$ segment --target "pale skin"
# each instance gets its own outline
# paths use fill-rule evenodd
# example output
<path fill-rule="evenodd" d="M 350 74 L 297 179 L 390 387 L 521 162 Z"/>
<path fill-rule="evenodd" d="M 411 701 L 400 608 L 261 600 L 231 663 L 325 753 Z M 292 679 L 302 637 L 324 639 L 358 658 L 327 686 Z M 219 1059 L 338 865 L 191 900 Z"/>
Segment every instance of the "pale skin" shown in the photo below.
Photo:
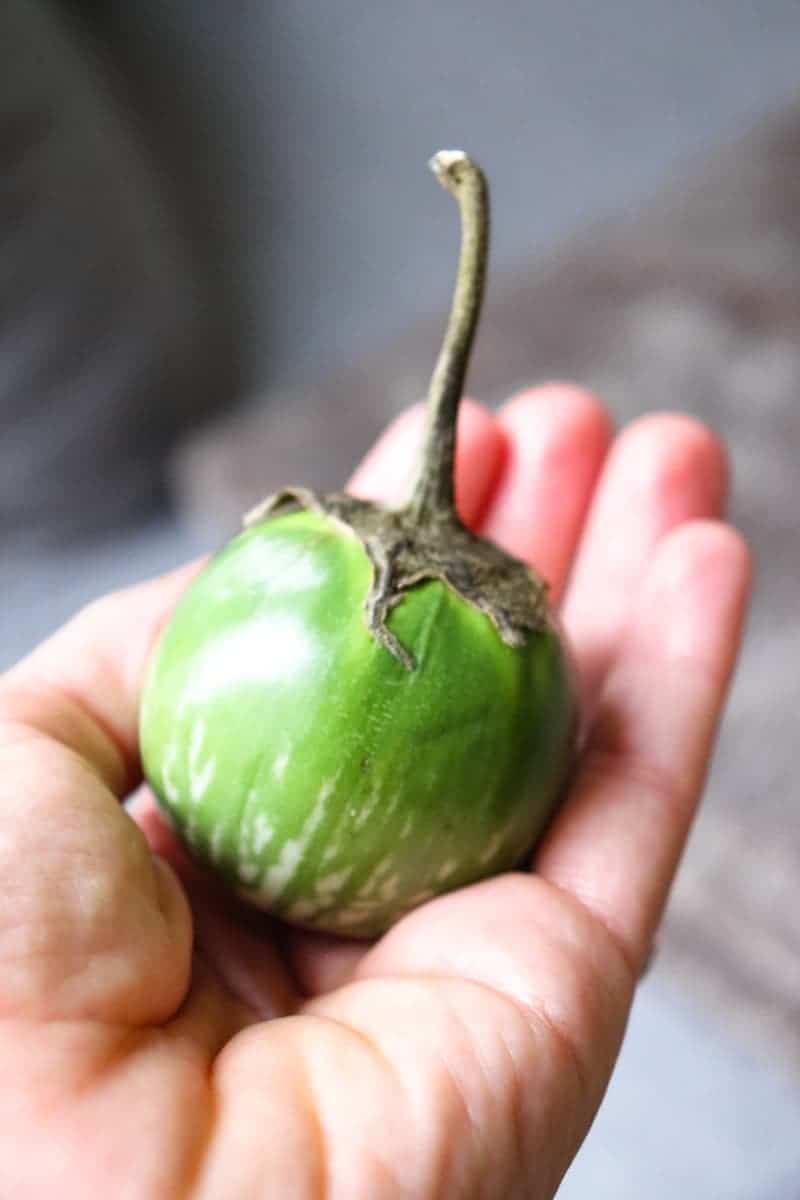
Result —
<path fill-rule="evenodd" d="M 554 385 L 516 396 L 496 415 L 465 404 L 459 426 L 456 497 L 465 520 L 535 566 L 550 580 L 575 650 L 589 723 L 588 742 L 568 796 L 535 858 L 534 867 L 429 902 L 370 947 L 289 932 L 228 902 L 189 867 L 145 794 L 135 806 L 136 824 L 119 802 L 139 783 L 136 726 L 142 672 L 157 632 L 197 566 L 96 602 L 4 678 L 0 691 L 0 1196 L 245 1200 L 256 1198 L 552 1198 L 601 1101 L 702 787 L 739 642 L 750 572 L 747 546 L 723 519 L 725 455 L 713 434 L 687 416 L 651 414 L 613 438 L 603 406 L 577 389 Z M 395 500 L 401 497 L 422 423 L 416 410 L 386 434 L 351 482 L 362 495 Z"/>

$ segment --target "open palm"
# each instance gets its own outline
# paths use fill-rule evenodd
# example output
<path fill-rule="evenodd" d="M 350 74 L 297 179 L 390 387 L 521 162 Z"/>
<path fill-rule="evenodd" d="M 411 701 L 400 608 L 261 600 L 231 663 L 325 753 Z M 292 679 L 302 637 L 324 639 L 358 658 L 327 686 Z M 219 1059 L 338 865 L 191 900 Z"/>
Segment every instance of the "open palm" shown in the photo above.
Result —
<path fill-rule="evenodd" d="M 571 791 L 536 855 L 535 871 L 505 875 L 427 903 L 371 947 L 289 931 L 221 896 L 183 857 L 145 794 L 129 813 L 118 803 L 139 785 L 136 728 L 139 690 L 147 654 L 193 568 L 95 603 L 2 680 L 0 702 L 0 1195 L 20 1197 L 243 1198 L 552 1197 L 599 1105 L 622 1038 L 626 1017 L 698 799 L 739 639 L 749 568 L 740 536 L 718 520 L 725 487 L 724 456 L 712 434 L 687 417 L 645 417 L 613 441 L 599 403 L 574 389 L 552 386 L 516 397 L 496 417 L 465 404 L 459 430 L 459 507 L 469 523 L 536 566 L 551 582 L 576 653 L 590 728 Z M 352 481 L 361 494 L 398 499 L 420 425 L 412 413 L 387 434 Z"/>

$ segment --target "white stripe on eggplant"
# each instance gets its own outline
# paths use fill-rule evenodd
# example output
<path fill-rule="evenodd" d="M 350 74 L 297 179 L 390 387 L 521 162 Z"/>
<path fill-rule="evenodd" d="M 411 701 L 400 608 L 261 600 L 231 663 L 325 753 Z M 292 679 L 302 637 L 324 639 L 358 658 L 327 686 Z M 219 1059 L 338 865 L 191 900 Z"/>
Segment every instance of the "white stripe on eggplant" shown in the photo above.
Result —
<path fill-rule="evenodd" d="M 253 853 L 257 856 L 259 856 L 272 839 L 275 831 L 273 826 L 268 820 L 264 813 L 258 812 L 255 816 L 252 823 L 251 846 Z"/>
<path fill-rule="evenodd" d="M 313 835 L 324 818 L 327 803 L 335 788 L 336 780 L 332 779 L 323 783 L 314 806 L 297 837 L 289 840 L 285 843 L 277 862 L 265 871 L 263 877 L 263 888 L 272 897 L 279 897 L 288 885 L 300 864 Z"/>
<path fill-rule="evenodd" d="M 381 815 L 387 817 L 393 813 L 397 807 L 403 795 L 402 789 L 398 789 L 389 800 L 388 803 L 382 811 Z"/>
<path fill-rule="evenodd" d="M 205 764 L 200 765 L 200 757 L 206 730 L 205 721 L 199 717 L 192 727 L 189 749 L 189 784 L 191 801 L 196 804 L 203 798 L 214 776 L 216 768 L 216 761 L 213 757 L 206 760 Z"/>
<path fill-rule="evenodd" d="M 379 889 L 379 896 L 382 901 L 389 901 L 395 898 L 400 884 L 400 875 L 395 875 L 383 883 Z"/>
<path fill-rule="evenodd" d="M 286 911 L 286 918 L 290 921 L 296 921 L 300 922 L 310 920 L 319 910 L 319 905 L 307 900 L 296 900 Z"/>
<path fill-rule="evenodd" d="M 251 884 L 255 882 L 259 876 L 260 868 L 259 864 L 252 862 L 242 862 L 237 865 L 236 872 L 238 877 L 241 882 L 245 884 Z"/>
<path fill-rule="evenodd" d="M 322 900 L 327 901 L 332 900 L 353 873 L 354 868 L 352 866 L 330 874 L 317 881 L 315 888 L 315 892 Z"/>
<path fill-rule="evenodd" d="M 324 865 L 330 863 L 338 855 L 341 848 L 341 843 L 337 841 L 330 844 L 325 850 L 321 859 L 321 864 Z"/>
<path fill-rule="evenodd" d="M 393 860 L 390 856 L 380 861 L 365 882 L 357 892 L 357 896 L 367 898 L 371 897 L 374 893 L 381 878 L 386 875 L 393 865 Z"/>
<path fill-rule="evenodd" d="M 166 748 L 162 769 L 162 780 L 165 797 L 172 805 L 179 806 L 181 797 L 180 789 L 172 774 L 177 763 L 178 751 L 176 743 L 172 742 Z"/>
<path fill-rule="evenodd" d="M 359 831 L 364 826 L 381 798 L 381 792 L 376 788 L 371 794 L 368 800 L 357 813 L 353 821 L 353 831 Z"/>
<path fill-rule="evenodd" d="M 459 864 L 457 859 L 450 859 L 445 862 L 436 874 L 437 881 L 444 881 L 456 871 Z"/>
<path fill-rule="evenodd" d="M 209 849 L 211 858 L 214 863 L 219 863 L 222 852 L 222 845 L 225 834 L 225 827 L 223 823 L 219 821 L 213 828 L 210 840 Z"/>
<path fill-rule="evenodd" d="M 487 864 L 495 855 L 499 849 L 508 831 L 505 828 L 496 832 L 492 835 L 479 856 L 478 861 L 483 865 Z"/>
<path fill-rule="evenodd" d="M 337 913 L 331 914 L 335 919 L 336 924 L 341 927 L 349 928 L 355 925 L 360 924 L 372 917 L 376 909 L 380 906 L 376 904 L 366 908 L 358 908 L 351 906 L 341 910 Z"/>

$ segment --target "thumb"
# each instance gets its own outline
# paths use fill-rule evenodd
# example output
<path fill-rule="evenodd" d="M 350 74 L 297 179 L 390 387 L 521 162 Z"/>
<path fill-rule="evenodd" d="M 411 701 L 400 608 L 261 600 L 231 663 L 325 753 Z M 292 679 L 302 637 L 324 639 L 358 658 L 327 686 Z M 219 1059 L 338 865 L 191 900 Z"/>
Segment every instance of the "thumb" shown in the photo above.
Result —
<path fill-rule="evenodd" d="M 0 899 L 0 1016 L 33 1019 L 92 1019 L 135 1025 L 164 1021 L 178 1009 L 188 987 L 192 937 L 191 920 L 184 894 L 168 866 L 152 856 L 143 835 L 119 802 L 139 778 L 136 727 L 140 683 L 152 641 L 190 575 L 185 571 L 96 602 L 0 681 L 0 875 L 5 883 Z"/>

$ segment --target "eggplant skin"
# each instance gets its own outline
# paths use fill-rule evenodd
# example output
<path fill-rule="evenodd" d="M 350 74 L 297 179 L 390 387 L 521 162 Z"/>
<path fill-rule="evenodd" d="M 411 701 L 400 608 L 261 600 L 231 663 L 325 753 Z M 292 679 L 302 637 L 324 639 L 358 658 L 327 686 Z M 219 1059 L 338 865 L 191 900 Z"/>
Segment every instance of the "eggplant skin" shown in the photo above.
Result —
<path fill-rule="evenodd" d="M 568 651 L 555 626 L 529 636 L 521 648 L 504 644 L 489 618 L 439 581 L 426 581 L 409 591 L 391 613 L 388 626 L 417 659 L 410 671 L 371 636 L 363 614 L 373 571 L 361 543 L 336 521 L 313 511 L 294 511 L 253 526 L 228 543 L 187 590 L 159 641 L 148 669 L 141 710 L 140 741 L 144 772 L 165 814 L 190 853 L 250 902 L 300 926 L 357 937 L 374 937 L 415 906 L 441 893 L 512 868 L 530 852 L 556 806 L 572 761 L 576 723 L 575 690 Z"/>

